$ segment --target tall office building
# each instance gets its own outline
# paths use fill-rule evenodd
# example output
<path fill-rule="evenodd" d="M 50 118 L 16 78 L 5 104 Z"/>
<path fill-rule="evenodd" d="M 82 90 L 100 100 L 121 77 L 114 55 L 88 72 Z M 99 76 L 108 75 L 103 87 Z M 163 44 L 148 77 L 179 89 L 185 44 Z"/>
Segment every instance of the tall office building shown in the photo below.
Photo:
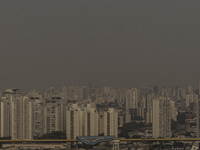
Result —
<path fill-rule="evenodd" d="M 118 112 L 117 114 L 114 110 L 114 108 L 109 108 L 108 112 L 104 112 L 104 136 L 113 136 L 118 137 Z"/>
<path fill-rule="evenodd" d="M 169 98 L 163 97 L 158 97 L 153 100 L 153 125 L 153 137 L 156 138 L 160 138 L 158 137 L 165 138 L 170 138 L 171 136 L 171 100 Z"/>

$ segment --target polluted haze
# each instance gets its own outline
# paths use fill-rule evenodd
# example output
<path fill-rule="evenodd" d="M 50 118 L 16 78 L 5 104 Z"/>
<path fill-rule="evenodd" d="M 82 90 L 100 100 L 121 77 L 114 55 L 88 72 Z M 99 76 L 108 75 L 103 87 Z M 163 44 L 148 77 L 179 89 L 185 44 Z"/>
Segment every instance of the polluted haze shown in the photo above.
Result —
<path fill-rule="evenodd" d="M 176 0 L 169 0 L 165 1 L 157 0 L 153 1 L 145 0 L 125 0 L 127 1 L 116 0 L 86 1 L 76 0 L 69 1 L 63 0 L 55 1 L 51 0 L 35 1 L 10 1 L 2 0 L 0 3 L 0 65 L 1 70 L 0 77 L 0 89 L 16 87 L 27 90 L 36 89 L 43 89 L 50 86 L 60 87 L 64 85 L 85 85 L 89 83 L 99 87 L 108 85 L 116 87 L 138 87 L 144 85 L 190 85 L 197 86 L 200 77 L 199 60 L 200 52 L 200 8 L 199 10 L 200 1 Z"/>

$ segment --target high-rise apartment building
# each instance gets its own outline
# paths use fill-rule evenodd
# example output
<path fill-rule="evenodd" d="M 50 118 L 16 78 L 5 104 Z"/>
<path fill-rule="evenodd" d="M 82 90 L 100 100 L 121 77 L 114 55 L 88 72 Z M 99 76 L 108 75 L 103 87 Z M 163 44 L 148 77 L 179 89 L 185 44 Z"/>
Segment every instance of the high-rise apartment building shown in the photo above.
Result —
<path fill-rule="evenodd" d="M 10 117 L 11 123 L 10 121 L 11 127 L 10 125 L 11 135 L 12 139 L 31 139 L 33 138 L 32 129 L 33 120 L 32 115 L 32 105 L 28 97 L 25 97 L 21 96 L 12 100 L 12 101 L 10 104 Z"/>
<path fill-rule="evenodd" d="M 83 128 L 82 121 L 83 123 L 82 118 L 83 114 L 82 116 L 83 111 L 79 108 L 77 104 L 72 104 L 72 108 L 71 106 L 66 112 L 66 135 L 67 139 L 76 139 L 77 136 L 81 136 L 83 135 L 82 132 Z"/>
<path fill-rule="evenodd" d="M 53 131 L 60 131 L 61 125 L 61 107 L 60 109 L 61 98 L 59 97 L 52 97 L 52 99 L 50 100 L 45 100 L 44 109 L 44 114 L 43 112 L 44 118 L 44 133 L 49 133 Z"/>
<path fill-rule="evenodd" d="M 43 109 L 44 109 L 43 105 L 43 101 L 40 99 L 36 97 L 32 97 L 31 99 L 30 97 L 33 108 L 33 117 L 32 115 L 33 119 L 33 136 L 39 137 L 43 135 L 41 134 L 44 134 L 43 125 Z"/>
<path fill-rule="evenodd" d="M 10 129 L 9 131 L 10 126 L 10 122 L 9 120 L 10 114 L 9 109 L 10 111 L 9 106 L 9 102 L 7 98 L 3 98 L 0 103 L 0 137 L 6 137 L 10 136 Z"/>
<path fill-rule="evenodd" d="M 175 105 L 175 102 L 173 101 L 171 101 L 171 119 L 174 119 L 172 120 L 177 121 L 177 116 L 178 114 L 177 109 Z"/>
<path fill-rule="evenodd" d="M 126 109 L 133 108 L 137 108 L 138 107 L 139 97 L 140 99 L 139 94 L 139 90 L 135 89 L 137 88 L 131 88 L 133 89 L 128 89 L 125 94 L 126 102 Z"/>
<path fill-rule="evenodd" d="M 103 135 L 104 131 L 104 119 L 103 115 L 97 114 L 99 115 L 98 120 L 99 118 L 98 125 L 98 134 Z"/>
<path fill-rule="evenodd" d="M 153 110 L 148 110 L 146 114 L 146 123 L 152 123 L 153 121 Z"/>
<path fill-rule="evenodd" d="M 160 138 L 158 137 L 165 138 L 170 138 L 171 136 L 171 100 L 169 98 L 163 97 L 158 97 L 153 100 L 153 125 L 152 123 L 153 129 L 153 137 L 156 138 Z"/>
<path fill-rule="evenodd" d="M 92 107 L 88 104 L 86 109 L 83 113 L 83 121 L 84 131 L 83 129 L 84 133 L 84 136 L 98 136 L 98 113 L 96 109 L 97 108 Z"/>
<path fill-rule="evenodd" d="M 109 108 L 108 112 L 104 112 L 104 136 L 113 136 L 118 137 L 118 112 L 117 114 L 114 110 L 114 108 Z"/>
<path fill-rule="evenodd" d="M 60 126 L 60 131 L 66 131 L 66 120 L 67 122 L 66 117 L 66 109 L 67 105 L 65 100 L 61 100 L 60 109 L 60 121 L 61 119 Z"/>
<path fill-rule="evenodd" d="M 99 114 L 95 106 L 92 106 L 92 104 L 87 104 L 86 108 L 85 105 L 79 106 L 77 105 L 79 104 L 72 104 L 66 111 L 66 133 L 67 139 L 74 139 L 78 136 L 97 136 L 104 133 L 104 124 L 105 118 L 104 120 L 104 115 L 99 115 Z M 116 117 L 115 113 L 110 113 L 112 114 L 108 116 L 112 118 L 110 121 L 109 124 L 110 128 L 109 131 L 110 131 L 112 127 L 115 130 L 108 133 L 113 135 L 115 132 L 116 126 L 113 126 L 117 120 L 117 118 L 113 118 L 114 117 Z"/>

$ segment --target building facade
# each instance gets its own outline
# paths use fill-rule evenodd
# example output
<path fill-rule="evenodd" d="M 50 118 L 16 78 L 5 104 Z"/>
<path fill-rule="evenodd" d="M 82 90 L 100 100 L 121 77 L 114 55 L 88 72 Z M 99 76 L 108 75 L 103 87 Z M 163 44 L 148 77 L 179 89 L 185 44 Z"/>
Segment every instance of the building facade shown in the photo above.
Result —
<path fill-rule="evenodd" d="M 170 138 L 171 136 L 171 100 L 169 98 L 163 97 L 158 97 L 153 100 L 153 125 L 152 123 L 153 129 L 153 137 L 156 138 Z"/>
<path fill-rule="evenodd" d="M 118 112 L 117 114 L 114 110 L 114 108 L 109 108 L 108 112 L 104 112 L 104 136 L 113 136 L 118 137 Z"/>

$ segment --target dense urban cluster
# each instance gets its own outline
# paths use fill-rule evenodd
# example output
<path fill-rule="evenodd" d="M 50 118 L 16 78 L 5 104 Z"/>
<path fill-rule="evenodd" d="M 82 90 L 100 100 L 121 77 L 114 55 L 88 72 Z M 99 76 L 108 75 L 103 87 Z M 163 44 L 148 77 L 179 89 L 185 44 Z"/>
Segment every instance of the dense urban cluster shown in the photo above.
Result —
<path fill-rule="evenodd" d="M 11 89 L 7 89 L 1 93 L 0 113 L 1 121 L 0 134 L 1 138 L 9 137 L 12 139 L 38 139 L 48 133 L 51 133 L 55 131 L 62 131 L 66 134 L 65 138 L 70 139 L 76 139 L 77 136 L 109 136 L 129 138 L 161 138 L 184 137 L 198 137 L 199 133 L 198 126 L 198 99 L 199 91 L 191 86 L 183 87 L 179 86 L 175 87 L 166 87 L 158 88 L 158 86 L 146 86 L 139 88 L 115 88 L 107 86 L 102 88 L 93 87 L 90 83 L 86 86 L 75 87 L 75 86 L 64 87 L 60 90 L 58 90 L 53 87 L 48 88 L 41 92 L 34 90 L 26 94 L 22 94 L 19 89 L 15 88 Z"/>

